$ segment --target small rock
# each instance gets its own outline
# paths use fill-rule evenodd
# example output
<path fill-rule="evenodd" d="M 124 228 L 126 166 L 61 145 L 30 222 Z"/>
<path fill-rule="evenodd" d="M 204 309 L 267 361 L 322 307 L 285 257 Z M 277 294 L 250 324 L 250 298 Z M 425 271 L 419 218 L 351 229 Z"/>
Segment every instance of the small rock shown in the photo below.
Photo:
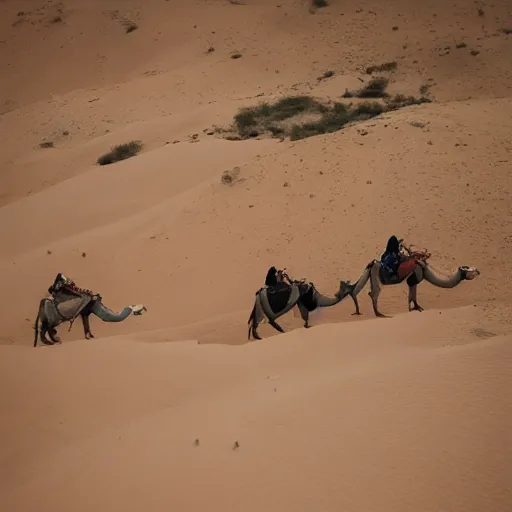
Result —
<path fill-rule="evenodd" d="M 237 450 L 239 447 L 240 446 L 238 441 L 235 441 L 233 446 L 233 450 Z"/>
<path fill-rule="evenodd" d="M 367 184 L 372 184 L 372 181 L 371 180 L 367 180 L 366 183 Z"/>

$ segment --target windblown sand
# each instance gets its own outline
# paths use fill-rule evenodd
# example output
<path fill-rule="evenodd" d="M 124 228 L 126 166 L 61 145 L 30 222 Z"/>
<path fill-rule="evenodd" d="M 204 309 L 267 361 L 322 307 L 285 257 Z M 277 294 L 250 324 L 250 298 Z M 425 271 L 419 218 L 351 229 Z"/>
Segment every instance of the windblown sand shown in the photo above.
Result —
<path fill-rule="evenodd" d="M 512 509 L 512 319 L 509 262 L 512 255 L 512 66 L 512 22 L 509 2 L 330 1 L 328 7 L 310 10 L 309 1 L 158 1 L 69 0 L 61 1 L 0 1 L 0 290 L 0 511 L 184 511 L 507 512 Z M 323 294 L 334 295 L 340 279 L 357 280 L 367 263 L 381 254 L 391 233 L 432 252 L 432 266 L 440 275 L 449 275 L 460 265 L 477 266 L 482 275 L 449 291 L 422 282 L 417 291 L 424 313 L 407 312 L 406 284 L 383 289 L 380 308 L 393 318 L 375 320 L 366 290 L 359 296 L 363 316 L 356 317 L 350 300 L 312 315 L 313 328 L 305 330 L 294 312 L 280 319 L 286 335 L 261 325 L 262 342 L 247 342 L 247 318 L 269 266 L 286 267 L 291 276 L 311 279 Z M 426 84 L 432 102 L 384 114 L 333 133 L 294 142 L 261 136 L 247 141 L 228 141 L 215 134 L 214 126 L 228 126 L 239 108 L 300 93 L 334 101 L 369 79 L 365 67 L 396 60 L 388 91 L 414 95 Z M 114 325 L 91 319 L 95 340 L 84 340 L 80 323 L 60 326 L 61 346 L 32 348 L 37 304 L 59 271 L 73 277 L 79 285 L 97 291 L 112 310 L 142 301 L 149 312 Z M 139 156 L 108 166 L 96 166 L 96 159 L 114 145 L 140 139 L 145 147 Z M 228 186 L 221 182 L 222 172 L 239 166 L 240 177 Z M 331 78 L 318 80 L 327 71 L 335 72 Z"/>

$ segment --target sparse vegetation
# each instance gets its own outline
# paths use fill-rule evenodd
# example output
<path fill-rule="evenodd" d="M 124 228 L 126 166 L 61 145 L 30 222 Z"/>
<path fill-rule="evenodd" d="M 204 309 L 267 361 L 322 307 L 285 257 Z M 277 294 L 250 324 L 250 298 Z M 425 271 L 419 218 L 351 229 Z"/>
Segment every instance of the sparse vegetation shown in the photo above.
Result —
<path fill-rule="evenodd" d="M 459 49 L 467 47 L 467 44 L 464 42 L 458 42 L 460 43 L 456 43 L 456 45 L 455 45 L 457 49 Z"/>
<path fill-rule="evenodd" d="M 353 92 L 345 91 L 344 98 L 362 98 L 366 101 L 324 103 L 309 96 L 292 96 L 281 99 L 273 103 L 261 103 L 255 106 L 242 108 L 234 117 L 234 124 L 231 130 L 224 131 L 226 140 L 241 140 L 265 134 L 280 138 L 289 137 L 293 141 L 321 134 L 330 133 L 343 129 L 347 124 L 365 120 L 378 116 L 383 113 L 414 105 L 432 102 L 427 96 L 429 84 L 421 87 L 421 97 L 407 96 L 403 94 L 389 95 L 386 90 L 389 82 L 387 78 L 380 77 L 371 79 L 361 90 Z M 231 183 L 229 176 L 223 176 L 223 182 Z"/>
<path fill-rule="evenodd" d="M 371 74 L 375 72 L 382 72 L 393 71 L 397 69 L 397 62 L 395 61 L 389 61 L 391 62 L 386 62 L 382 64 L 370 66 L 366 68 L 366 72 L 367 74 Z"/>
<path fill-rule="evenodd" d="M 429 94 L 430 86 L 431 88 L 432 84 L 425 83 L 427 84 L 422 84 L 419 89 L 420 94 L 423 96 L 427 96 Z"/>
<path fill-rule="evenodd" d="M 54 142 L 50 141 L 44 141 L 39 144 L 40 148 L 54 148 Z"/>
<path fill-rule="evenodd" d="M 230 185 L 237 181 L 240 175 L 240 168 L 238 167 L 234 167 L 233 169 L 224 171 L 221 176 L 221 182 L 226 185 Z"/>
<path fill-rule="evenodd" d="M 325 0 L 312 0 L 312 7 L 317 8 L 327 7 L 328 6 L 328 2 Z"/>
<path fill-rule="evenodd" d="M 123 24 L 126 33 L 130 33 L 138 29 L 139 28 L 137 24 L 136 23 L 132 21 L 127 20 L 123 22 Z"/>
<path fill-rule="evenodd" d="M 234 59 L 238 59 L 242 57 L 242 54 L 238 52 L 234 52 L 236 53 L 231 54 L 230 58 L 236 60 Z"/>
<path fill-rule="evenodd" d="M 431 99 L 424 96 L 417 98 L 413 96 L 408 96 L 401 94 L 397 94 L 391 98 L 385 99 L 386 109 L 387 111 L 391 111 L 400 109 L 409 106 L 413 105 L 417 105 L 425 103 L 430 103 L 433 101 Z"/>
<path fill-rule="evenodd" d="M 116 146 L 109 152 L 99 157 L 97 161 L 98 165 L 106 165 L 114 163 L 135 156 L 142 150 L 143 146 L 140 141 L 132 141 L 127 143 Z"/>
<path fill-rule="evenodd" d="M 61 16 L 59 15 L 52 17 L 51 23 L 58 23 L 63 21 Z"/>
<path fill-rule="evenodd" d="M 502 28 L 500 31 L 503 33 L 507 35 L 511 35 L 512 33 L 512 28 Z"/>
<path fill-rule="evenodd" d="M 376 77 L 369 81 L 367 84 L 357 91 L 345 91 L 343 97 L 348 98 L 356 97 L 359 98 L 384 98 L 389 96 L 386 90 L 389 83 L 388 79 L 384 77 Z"/>
<path fill-rule="evenodd" d="M 276 123 L 280 122 L 306 112 L 325 112 L 326 107 L 316 100 L 308 96 L 291 96 L 277 101 L 273 104 L 263 103 L 254 107 L 249 107 L 243 108 L 236 114 L 234 119 L 236 128 L 240 136 L 244 138 L 256 136 L 261 132 L 269 131 L 275 136 L 280 135 L 284 133 L 284 128 L 280 127 Z"/>
<path fill-rule="evenodd" d="M 332 71 L 328 70 L 330 71 L 325 71 L 319 78 L 318 76 L 318 81 L 324 80 L 332 77 L 333 75 L 334 77 L 334 71 Z"/>
<path fill-rule="evenodd" d="M 291 129 L 290 136 L 290 141 L 298 140 L 316 135 L 335 132 L 340 130 L 346 125 L 352 122 L 365 120 L 380 115 L 384 110 L 383 104 L 376 102 L 366 102 L 360 103 L 354 106 L 337 102 L 322 115 L 320 119 L 300 124 L 294 124 Z"/>

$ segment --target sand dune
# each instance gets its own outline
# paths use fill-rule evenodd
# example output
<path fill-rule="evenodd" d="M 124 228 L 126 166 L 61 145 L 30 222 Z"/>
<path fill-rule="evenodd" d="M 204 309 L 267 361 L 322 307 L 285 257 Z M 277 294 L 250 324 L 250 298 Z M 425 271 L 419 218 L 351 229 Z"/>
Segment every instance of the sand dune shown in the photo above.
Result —
<path fill-rule="evenodd" d="M 149 504 L 156 510 L 178 507 L 193 511 L 209 505 L 218 510 L 225 508 L 310 510 L 315 506 L 328 510 L 411 510 L 506 510 L 510 502 L 510 436 L 508 428 L 512 413 L 506 389 L 510 388 L 511 337 L 482 338 L 466 332 L 464 344 L 457 344 L 457 325 L 472 321 L 473 307 L 450 312 L 450 321 L 439 325 L 434 312 L 389 321 L 394 338 L 384 339 L 378 319 L 344 326 L 323 326 L 236 349 L 219 345 L 207 347 L 188 342 L 147 346 L 127 338 L 97 340 L 87 344 L 67 344 L 56 350 L 29 351 L 18 347 L 2 347 L 2 374 L 17 381 L 17 394 L 2 400 L 6 416 L 2 426 L 3 437 L 11 440 L 3 456 L 3 508 L 30 510 L 36 502 L 39 510 L 89 509 L 105 506 L 137 510 Z M 413 336 L 421 328 L 422 339 Z"/>
<path fill-rule="evenodd" d="M 326 8 L 310 9 L 310 2 L 231 1 L 22 1 L 0 1 L 0 176 L 0 284 L 4 299 L 0 312 L 1 510 L 204 510 L 254 510 L 503 511 L 511 509 L 510 373 L 512 216 L 510 162 L 512 121 L 509 2 L 360 2 L 330 1 Z M 477 265 L 482 276 L 448 291 L 422 283 L 417 290 L 425 313 L 407 313 L 406 285 L 384 288 L 380 308 L 394 318 L 375 319 L 365 290 L 360 297 L 363 316 L 355 318 L 351 301 L 312 314 L 313 329 L 304 330 L 296 311 L 279 320 L 286 334 L 261 325 L 262 343 L 247 343 L 247 319 L 268 266 L 286 267 L 293 277 L 308 277 L 323 294 L 334 295 L 340 279 L 357 279 L 368 262 L 379 257 L 391 233 L 431 251 L 434 271 L 447 276 L 460 265 Z M 331 133 L 296 141 L 258 136 L 251 140 L 227 141 L 218 131 L 229 126 L 239 108 L 295 95 L 310 95 L 325 102 L 348 101 L 343 94 L 370 80 L 366 67 L 394 61 L 396 69 L 379 73 L 389 78 L 389 94 L 427 95 L 433 101 L 393 111 Z M 100 292 L 109 308 L 144 302 L 149 312 L 115 325 L 91 321 L 97 339 L 84 341 L 81 326 L 58 328 L 64 344 L 32 349 L 36 306 L 58 271 L 72 276 L 79 285 Z M 114 145 L 140 139 L 144 148 L 139 156 L 105 167 L 95 162 Z M 222 183 L 221 174 L 238 166 L 240 172 L 233 184 Z"/>

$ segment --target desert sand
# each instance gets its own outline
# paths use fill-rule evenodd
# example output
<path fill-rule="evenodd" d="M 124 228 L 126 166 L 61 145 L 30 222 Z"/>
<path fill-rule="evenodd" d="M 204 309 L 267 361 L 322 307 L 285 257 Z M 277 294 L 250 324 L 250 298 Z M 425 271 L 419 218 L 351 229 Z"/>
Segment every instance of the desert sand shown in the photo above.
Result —
<path fill-rule="evenodd" d="M 511 313 L 512 199 L 512 20 L 509 2 L 330 1 L 326 7 L 312 9 L 309 1 L 223 1 L 3 0 L 0 4 L 0 282 L 3 298 L 0 318 L 0 510 L 32 511 L 153 510 L 416 512 L 504 512 L 512 509 L 512 317 Z M 286 267 L 291 276 L 309 278 L 324 294 L 333 295 L 341 279 L 356 281 L 368 262 L 379 257 L 392 233 L 432 252 L 431 265 L 444 276 L 463 264 L 477 267 L 482 275 L 447 291 L 421 282 L 417 291 L 424 313 L 407 311 L 407 285 L 384 287 L 379 305 L 391 318 L 375 318 L 366 291 L 359 296 L 363 316 L 354 316 L 350 299 L 312 315 L 312 329 L 304 329 L 296 311 L 280 319 L 285 335 L 261 325 L 262 342 L 247 341 L 247 319 L 269 266 Z M 214 127 L 229 127 L 239 108 L 302 93 L 333 102 L 370 79 L 365 67 L 393 61 L 388 92 L 415 95 L 426 83 L 431 102 L 392 111 L 334 132 L 297 141 L 260 136 L 239 142 L 223 138 Z M 145 303 L 148 313 L 113 325 L 91 318 L 94 340 L 84 340 L 80 323 L 59 326 L 62 345 L 32 347 L 37 306 L 58 271 L 102 295 L 106 305 L 117 311 L 127 304 Z M 144 142 L 140 155 L 108 166 L 97 166 L 96 159 L 113 146 L 132 140 Z M 241 173 L 231 184 L 222 183 L 222 172 L 238 167 Z"/>

